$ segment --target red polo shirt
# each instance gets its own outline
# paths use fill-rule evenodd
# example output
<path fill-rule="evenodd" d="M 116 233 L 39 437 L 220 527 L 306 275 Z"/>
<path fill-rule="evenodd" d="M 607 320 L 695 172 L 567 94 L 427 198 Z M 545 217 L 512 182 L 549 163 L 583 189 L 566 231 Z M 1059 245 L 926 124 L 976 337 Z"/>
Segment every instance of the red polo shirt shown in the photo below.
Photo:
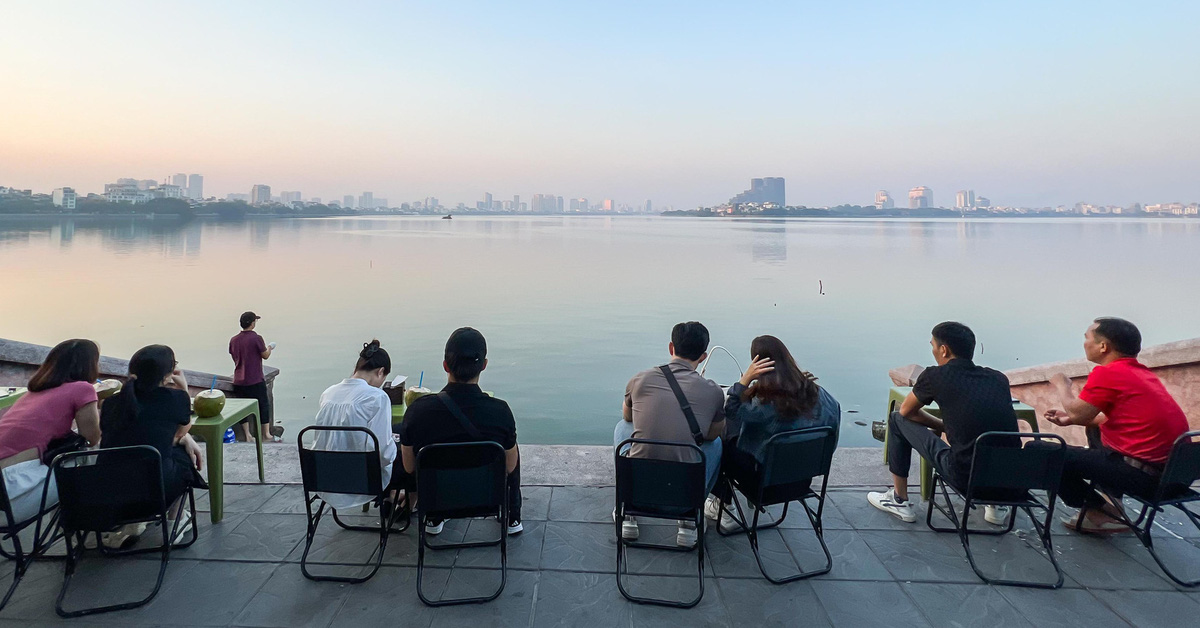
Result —
<path fill-rule="evenodd" d="M 1103 445 L 1127 456 L 1154 463 L 1165 462 L 1176 439 L 1188 430 L 1189 424 L 1182 410 L 1153 372 L 1134 358 L 1121 358 L 1107 365 L 1096 366 L 1090 373 L 1079 398 L 1099 409 L 1108 419 L 1099 426 Z"/>

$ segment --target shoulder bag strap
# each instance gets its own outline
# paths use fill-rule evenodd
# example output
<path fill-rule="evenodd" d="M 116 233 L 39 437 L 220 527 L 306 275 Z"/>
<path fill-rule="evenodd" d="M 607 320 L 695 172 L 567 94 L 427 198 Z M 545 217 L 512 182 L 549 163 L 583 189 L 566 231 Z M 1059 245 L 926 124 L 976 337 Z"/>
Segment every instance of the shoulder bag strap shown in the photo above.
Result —
<path fill-rule="evenodd" d="M 684 394 L 677 380 L 671 371 L 669 365 L 663 365 L 658 368 L 664 375 L 670 387 L 675 395 L 689 425 L 695 443 L 699 445 L 704 442 L 704 435 L 700 429 L 695 415 L 690 403 Z"/>
<path fill-rule="evenodd" d="M 450 396 L 446 391 L 437 392 L 437 397 L 455 417 L 470 437 L 478 441 L 484 440 L 481 433 L 470 421 L 458 405 Z"/>

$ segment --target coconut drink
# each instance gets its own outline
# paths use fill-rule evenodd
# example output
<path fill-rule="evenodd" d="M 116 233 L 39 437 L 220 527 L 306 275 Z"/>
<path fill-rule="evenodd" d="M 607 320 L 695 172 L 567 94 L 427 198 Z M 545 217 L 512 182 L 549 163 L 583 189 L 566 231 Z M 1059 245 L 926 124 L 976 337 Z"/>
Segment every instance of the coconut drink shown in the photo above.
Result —
<path fill-rule="evenodd" d="M 200 418 L 206 418 L 217 416 L 221 412 L 224 407 L 226 399 L 224 392 L 220 390 L 212 389 L 198 392 L 193 401 L 193 412 Z"/>
<path fill-rule="evenodd" d="M 94 384 L 98 399 L 103 400 L 108 398 L 120 391 L 123 385 L 121 381 L 116 379 L 105 379 Z"/>
<path fill-rule="evenodd" d="M 430 389 L 418 386 L 405 390 L 404 395 L 404 401 L 406 406 L 410 406 L 416 399 L 434 393 Z"/>

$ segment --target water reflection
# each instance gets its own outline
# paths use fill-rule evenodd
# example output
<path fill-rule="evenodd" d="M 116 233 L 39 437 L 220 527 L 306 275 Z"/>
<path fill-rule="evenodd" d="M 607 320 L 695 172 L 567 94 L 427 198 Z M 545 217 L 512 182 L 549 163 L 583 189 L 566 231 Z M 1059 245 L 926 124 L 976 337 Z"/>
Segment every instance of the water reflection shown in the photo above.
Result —
<path fill-rule="evenodd" d="M 753 261 L 770 264 L 779 264 L 787 261 L 787 230 L 785 221 L 773 221 L 769 224 L 763 224 L 754 228 L 751 246 L 751 257 Z"/>

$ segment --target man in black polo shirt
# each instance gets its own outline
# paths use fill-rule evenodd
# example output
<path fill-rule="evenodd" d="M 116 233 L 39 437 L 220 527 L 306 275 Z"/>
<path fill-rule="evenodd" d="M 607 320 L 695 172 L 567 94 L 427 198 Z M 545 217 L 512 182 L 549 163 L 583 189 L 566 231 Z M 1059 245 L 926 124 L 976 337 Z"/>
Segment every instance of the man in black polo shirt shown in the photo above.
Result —
<path fill-rule="evenodd" d="M 899 409 L 889 417 L 888 448 L 888 464 L 893 477 L 893 488 L 885 492 L 868 492 L 868 501 L 874 506 L 907 522 L 916 521 L 916 510 L 908 498 L 907 491 L 911 455 L 914 450 L 931 463 L 940 475 L 956 488 L 965 490 L 971 467 L 975 439 L 983 433 L 993 431 L 1017 432 L 1017 422 L 1007 377 L 1001 372 L 975 365 L 972 360 L 976 338 L 969 328 L 958 322 L 943 322 L 933 328 L 931 344 L 936 366 L 923 371 Z M 999 525 L 1004 523 L 1008 514 L 1005 510 L 988 506 L 985 515 L 985 520 Z M 941 413 L 940 419 L 925 411 L 924 406 L 937 402 Z M 1019 439 L 1013 436 L 1011 446 L 1020 446 Z M 943 431 L 948 437 L 949 445 L 939 437 Z"/>
<path fill-rule="evenodd" d="M 487 366 L 485 339 L 481 333 L 469 326 L 454 331 L 446 343 L 443 366 L 448 375 L 448 384 L 442 389 L 460 409 L 484 440 L 497 442 L 505 449 L 508 477 L 509 520 L 507 530 L 510 536 L 522 532 L 519 458 L 514 415 L 506 402 L 492 397 L 482 391 L 478 384 L 480 374 Z M 403 468 L 408 475 L 415 472 L 417 453 L 427 445 L 482 440 L 469 434 L 448 406 L 436 395 L 427 395 L 416 400 L 407 408 L 404 421 L 399 427 Z M 445 523 L 430 521 L 426 527 L 427 534 L 439 534 Z"/>

